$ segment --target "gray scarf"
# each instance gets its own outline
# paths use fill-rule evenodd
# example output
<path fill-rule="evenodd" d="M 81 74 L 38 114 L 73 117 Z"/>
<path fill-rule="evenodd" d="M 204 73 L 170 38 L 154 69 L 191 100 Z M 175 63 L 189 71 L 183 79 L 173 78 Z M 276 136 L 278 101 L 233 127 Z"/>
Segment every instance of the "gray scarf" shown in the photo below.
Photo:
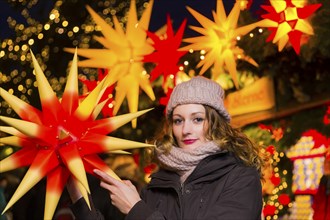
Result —
<path fill-rule="evenodd" d="M 156 150 L 159 161 L 162 167 L 177 172 L 180 176 L 180 180 L 182 184 L 186 179 L 193 171 L 199 162 L 206 157 L 214 154 L 217 152 L 221 151 L 220 147 L 216 145 L 213 141 L 211 141 L 206 143 L 201 146 L 199 146 L 192 150 L 188 150 L 173 146 L 169 153 L 170 154 L 165 154 L 160 149 Z"/>

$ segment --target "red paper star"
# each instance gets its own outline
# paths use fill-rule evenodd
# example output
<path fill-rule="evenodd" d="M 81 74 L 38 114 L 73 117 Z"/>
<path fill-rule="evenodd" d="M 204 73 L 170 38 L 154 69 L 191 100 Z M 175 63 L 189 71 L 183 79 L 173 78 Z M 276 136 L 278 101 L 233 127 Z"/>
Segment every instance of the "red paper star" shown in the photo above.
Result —
<path fill-rule="evenodd" d="M 161 37 L 158 36 L 154 33 L 147 31 L 147 35 L 151 38 L 153 42 L 152 46 L 155 48 L 155 52 L 144 56 L 143 62 L 153 62 L 157 64 L 150 74 L 151 76 L 150 81 L 155 81 L 153 80 L 157 79 L 162 73 L 164 77 L 163 82 L 163 86 L 169 76 L 173 75 L 175 80 L 176 75 L 179 70 L 179 68 L 177 64 L 182 56 L 184 56 L 188 51 L 180 51 L 178 50 L 180 46 L 182 39 L 186 22 L 186 18 L 182 23 L 175 36 L 174 34 L 171 22 L 169 16 L 167 16 L 167 26 L 166 35 Z"/>
<path fill-rule="evenodd" d="M 100 100 L 100 103 L 103 103 L 103 107 L 104 106 L 101 111 L 104 118 L 105 117 L 112 117 L 113 115 L 113 101 L 114 101 L 113 97 L 113 93 L 115 86 L 115 84 L 111 84 L 113 85 L 107 87 L 102 96 Z M 87 88 L 88 92 L 91 92 L 104 78 L 108 74 L 108 70 L 100 69 L 98 69 L 98 79 L 96 80 L 79 79 Z M 81 95 L 82 99 L 88 94 Z"/>
<path fill-rule="evenodd" d="M 268 38 L 267 41 L 279 42 L 279 51 L 281 51 L 288 41 L 289 41 L 297 54 L 301 53 L 300 52 L 301 40 L 303 34 L 312 35 L 313 33 L 313 29 L 307 21 L 307 18 L 315 12 L 323 4 L 306 5 L 308 1 L 278 0 L 270 0 L 271 6 L 264 5 L 260 6 L 269 13 L 262 15 L 262 18 L 270 20 L 278 24 L 276 27 L 267 27 L 271 33 Z"/>
<path fill-rule="evenodd" d="M 166 106 L 169 100 L 171 94 L 173 90 L 173 88 L 169 88 L 166 94 L 166 96 L 160 98 L 159 104 L 160 103 L 162 105 Z"/>
<path fill-rule="evenodd" d="M 0 88 L 0 94 L 9 104 L 21 119 L 0 116 L 1 120 L 11 126 L 1 126 L 1 130 L 13 136 L 0 138 L 1 143 L 19 147 L 19 150 L 0 161 L 0 174 L 21 167 L 30 166 L 14 194 L 9 201 L 2 214 L 8 210 L 12 205 L 43 178 L 47 177 L 44 219 L 52 219 L 53 215 L 62 192 L 70 175 L 89 206 L 88 194 L 90 193 L 86 172 L 93 174 L 93 168 L 101 169 L 116 178 L 120 179 L 97 154 L 101 153 L 150 146 L 146 144 L 112 137 L 106 135 L 149 110 L 141 111 L 124 115 L 96 120 L 98 115 L 101 110 L 99 100 L 104 91 L 104 82 L 106 78 L 102 81 L 85 97 L 83 101 L 79 103 L 77 68 L 77 55 L 75 54 L 61 101 L 57 98 L 33 54 L 32 58 L 36 76 L 42 111 L 35 108 Z"/>

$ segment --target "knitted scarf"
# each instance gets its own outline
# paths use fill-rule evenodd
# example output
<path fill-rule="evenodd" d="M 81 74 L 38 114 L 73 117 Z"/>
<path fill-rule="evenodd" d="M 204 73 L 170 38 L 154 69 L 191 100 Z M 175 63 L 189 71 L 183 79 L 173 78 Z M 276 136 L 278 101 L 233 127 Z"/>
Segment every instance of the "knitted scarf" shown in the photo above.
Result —
<path fill-rule="evenodd" d="M 157 157 L 162 167 L 166 169 L 171 170 L 177 172 L 180 176 L 180 180 L 182 184 L 186 179 L 193 171 L 199 162 L 206 157 L 212 155 L 222 150 L 213 142 L 211 141 L 199 146 L 192 150 L 188 150 L 173 146 L 169 153 L 170 154 L 164 154 L 162 150 L 156 149 Z"/>

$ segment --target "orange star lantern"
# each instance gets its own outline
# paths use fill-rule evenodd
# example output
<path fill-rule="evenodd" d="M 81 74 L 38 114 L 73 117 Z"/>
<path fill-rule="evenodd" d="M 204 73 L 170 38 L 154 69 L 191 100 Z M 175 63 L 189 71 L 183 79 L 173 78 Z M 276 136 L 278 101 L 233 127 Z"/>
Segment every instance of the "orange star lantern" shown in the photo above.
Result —
<path fill-rule="evenodd" d="M 128 103 L 130 113 L 138 111 L 139 86 L 148 95 L 151 100 L 155 101 L 155 96 L 146 71 L 143 66 L 142 60 L 144 55 L 149 54 L 155 49 L 147 42 L 147 36 L 146 32 L 148 28 L 152 10 L 153 0 L 151 0 L 142 15 L 140 21 L 137 20 L 137 15 L 135 1 L 133 0 L 130 5 L 127 18 L 126 33 L 124 31 L 116 16 L 113 17 L 114 29 L 91 8 L 87 5 L 87 9 L 98 26 L 101 26 L 101 31 L 104 37 L 95 36 L 95 39 L 104 46 L 104 49 L 78 49 L 78 54 L 89 59 L 78 62 L 78 66 L 85 67 L 100 68 L 109 69 L 109 76 L 105 86 L 109 86 L 118 81 L 116 88 L 115 101 L 113 112 L 115 116 L 126 96 Z M 74 48 L 67 48 L 66 51 L 74 53 Z M 136 128 L 136 120 L 132 120 L 132 126 Z"/>
<path fill-rule="evenodd" d="M 24 177 L 2 213 L 6 212 L 10 207 L 42 179 L 46 177 L 47 181 L 44 219 L 52 219 L 55 210 L 68 178 L 71 176 L 89 205 L 88 195 L 90 192 L 86 172 L 93 174 L 93 169 L 100 169 L 119 180 L 119 178 L 97 154 L 105 152 L 121 152 L 128 149 L 152 146 L 147 144 L 107 136 L 107 134 L 150 110 L 140 111 L 110 118 L 96 119 L 101 110 L 102 103 L 98 104 L 105 90 L 104 84 L 107 78 L 100 82 L 98 86 L 79 103 L 77 64 L 77 55 L 75 54 L 62 98 L 58 99 L 53 91 L 33 54 L 32 57 L 42 109 L 41 111 L 28 104 L 0 88 L 0 93 L 2 97 L 13 109 L 21 119 L 0 116 L 1 120 L 10 126 L 1 126 L 1 130 L 13 136 L 0 138 L 1 143 L 21 148 L 17 151 L 1 161 L 0 173 L 26 166 L 30 166 Z"/>
<path fill-rule="evenodd" d="M 237 1 L 227 18 L 222 0 L 218 0 L 217 5 L 216 12 L 213 12 L 214 22 L 187 6 L 188 11 L 196 18 L 203 27 L 199 27 L 191 26 L 190 28 L 204 36 L 195 37 L 182 40 L 191 44 L 182 48 L 184 50 L 205 50 L 205 57 L 198 63 L 197 67 L 202 67 L 199 74 L 201 75 L 214 64 L 214 69 L 221 69 L 223 68 L 227 70 L 235 83 L 236 88 L 239 88 L 236 66 L 236 60 L 241 59 L 246 61 L 255 66 L 259 65 L 251 58 L 245 55 L 243 50 L 236 45 L 238 36 L 243 36 L 258 26 L 259 22 L 237 28 L 237 24 L 240 13 L 240 3 Z"/>
<path fill-rule="evenodd" d="M 271 33 L 266 41 L 271 41 L 274 43 L 278 43 L 278 50 L 280 51 L 289 43 L 291 44 L 297 54 L 301 53 L 300 52 L 300 47 L 302 43 L 302 35 L 313 35 L 313 29 L 307 19 L 311 15 L 323 4 L 317 4 L 307 5 L 307 0 L 270 0 L 271 6 L 262 5 L 261 7 L 269 13 L 262 15 L 262 18 L 269 20 L 263 24 L 267 27 Z"/>

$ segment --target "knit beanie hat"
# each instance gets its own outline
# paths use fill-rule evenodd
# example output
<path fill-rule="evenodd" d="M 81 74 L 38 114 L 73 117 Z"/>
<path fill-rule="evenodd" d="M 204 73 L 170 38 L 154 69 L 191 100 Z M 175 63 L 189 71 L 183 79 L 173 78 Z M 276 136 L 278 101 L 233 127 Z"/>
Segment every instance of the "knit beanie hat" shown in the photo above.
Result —
<path fill-rule="evenodd" d="M 201 104 L 209 106 L 213 108 L 229 122 L 230 120 L 230 116 L 226 109 L 225 109 L 223 101 L 224 97 L 224 91 L 220 85 L 212 80 L 202 76 L 196 76 L 190 80 L 179 84 L 175 86 L 168 103 L 166 109 L 166 115 L 168 119 L 176 106 L 183 104 Z"/>

